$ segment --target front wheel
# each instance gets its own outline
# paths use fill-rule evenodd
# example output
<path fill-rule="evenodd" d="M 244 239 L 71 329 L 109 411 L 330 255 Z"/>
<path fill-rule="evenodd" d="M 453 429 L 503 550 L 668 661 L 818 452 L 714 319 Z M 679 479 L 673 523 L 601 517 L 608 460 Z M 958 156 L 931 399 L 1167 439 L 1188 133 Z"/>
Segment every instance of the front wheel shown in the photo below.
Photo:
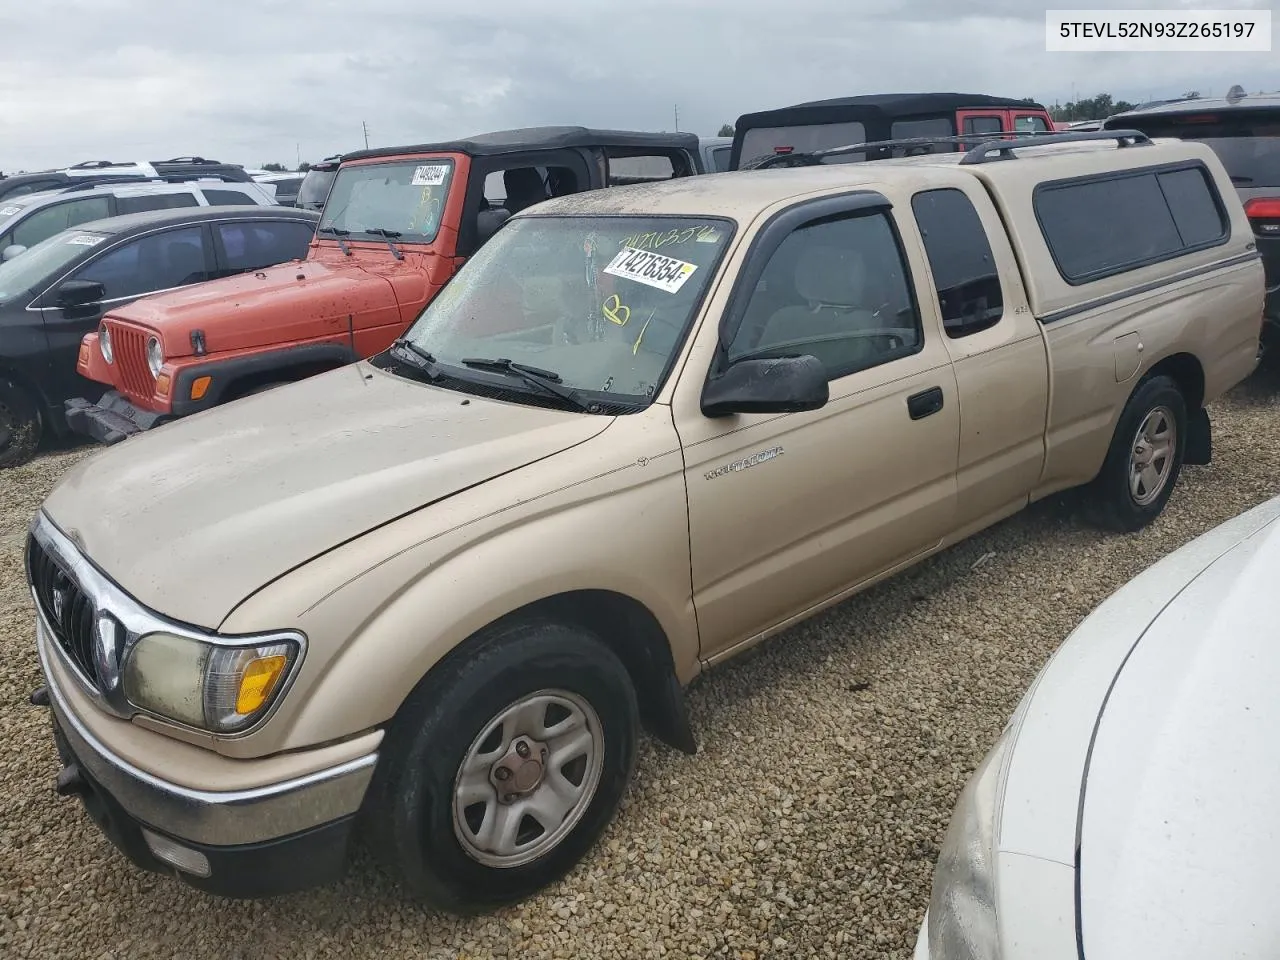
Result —
<path fill-rule="evenodd" d="M 35 399 L 23 389 L 7 379 L 0 377 L 0 469 L 18 466 L 30 460 L 38 447 L 42 432 L 42 424 Z"/>
<path fill-rule="evenodd" d="M 1155 376 L 1140 384 L 1122 411 L 1103 467 L 1092 486 L 1098 518 L 1105 526 L 1120 532 L 1137 531 L 1152 522 L 1164 509 L 1180 473 L 1184 455 L 1187 431 L 1187 413 L 1185 400 L 1175 381 L 1166 376 Z"/>
<path fill-rule="evenodd" d="M 468 914 L 521 900 L 567 873 L 589 849 L 613 815 L 633 772 L 639 723 L 636 696 L 624 665 L 601 641 L 577 627 L 543 622 L 511 625 L 481 639 L 467 654 L 433 671 L 409 697 L 392 723 L 365 812 L 375 854 L 420 898 L 432 907 Z"/>

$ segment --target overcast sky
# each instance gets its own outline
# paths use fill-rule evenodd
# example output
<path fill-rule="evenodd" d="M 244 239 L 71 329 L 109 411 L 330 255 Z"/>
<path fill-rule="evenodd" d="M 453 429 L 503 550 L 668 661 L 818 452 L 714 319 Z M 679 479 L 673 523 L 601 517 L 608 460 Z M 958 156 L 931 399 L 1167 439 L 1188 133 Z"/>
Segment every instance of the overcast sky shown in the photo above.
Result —
<path fill-rule="evenodd" d="M 88 159 L 153 160 L 192 153 L 249 165 L 308 160 L 363 147 L 362 121 L 374 146 L 431 141 L 516 126 L 570 124 L 650 130 L 675 129 L 674 106 L 679 105 L 679 129 L 710 135 L 742 113 L 812 99 L 874 92 L 955 91 L 1033 97 L 1047 104 L 1105 92 L 1133 101 L 1177 95 L 1188 89 L 1221 95 L 1235 82 L 1252 91 L 1280 89 L 1280 42 L 1272 54 L 1045 53 L 1044 9 L 1074 4 L 1020 0 L 695 0 L 477 0 L 439 3 L 410 0 L 82 0 L 24 4 L 0 0 L 0 170 L 35 169 Z M 1257 0 L 1129 0 L 1123 7 L 1268 7 Z"/>

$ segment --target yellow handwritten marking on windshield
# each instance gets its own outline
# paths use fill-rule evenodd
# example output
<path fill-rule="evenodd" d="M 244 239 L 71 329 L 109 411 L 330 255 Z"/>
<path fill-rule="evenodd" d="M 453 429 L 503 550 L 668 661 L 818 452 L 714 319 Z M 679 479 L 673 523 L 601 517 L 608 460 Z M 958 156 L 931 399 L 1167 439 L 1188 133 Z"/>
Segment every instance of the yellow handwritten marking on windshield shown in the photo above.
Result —
<path fill-rule="evenodd" d="M 629 246 L 639 249 L 655 249 L 668 244 L 684 244 L 695 240 L 703 242 L 714 242 L 719 239 L 716 226 L 703 225 L 679 229 L 674 229 L 664 232 L 658 231 L 632 235 L 621 241 L 620 246 Z"/>
<path fill-rule="evenodd" d="M 643 325 L 639 335 L 633 346 L 633 355 L 637 354 L 645 332 L 654 315 L 656 308 L 650 314 Z"/>
<path fill-rule="evenodd" d="M 409 230 L 414 232 L 418 231 L 424 224 L 434 224 L 442 202 L 434 196 L 434 192 L 431 186 L 424 186 L 421 192 L 419 202 L 408 224 Z"/>
<path fill-rule="evenodd" d="M 621 303 L 619 295 L 615 294 L 608 297 L 602 306 L 603 317 L 611 322 L 624 327 L 629 320 L 631 312 L 629 307 Z"/>

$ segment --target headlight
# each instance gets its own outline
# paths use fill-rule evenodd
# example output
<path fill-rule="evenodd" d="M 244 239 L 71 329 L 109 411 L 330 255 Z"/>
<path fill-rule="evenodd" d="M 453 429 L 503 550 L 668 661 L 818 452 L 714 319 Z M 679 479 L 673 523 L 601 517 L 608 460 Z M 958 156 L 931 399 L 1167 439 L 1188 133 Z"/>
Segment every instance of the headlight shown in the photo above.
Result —
<path fill-rule="evenodd" d="M 219 733 L 241 730 L 261 717 L 280 693 L 301 652 L 301 643 L 296 639 L 275 636 L 259 644 L 222 645 L 168 633 L 151 633 L 138 639 L 123 667 L 124 693 L 133 706 L 190 726 Z"/>
<path fill-rule="evenodd" d="M 146 350 L 148 365 L 153 377 L 158 377 L 164 362 L 164 356 L 162 347 L 157 337 L 153 336 L 148 339 Z"/>
<path fill-rule="evenodd" d="M 928 921 L 928 939 L 930 960 L 997 960 L 1000 956 L 996 913 L 994 868 L 996 827 L 1002 770 L 1012 739 L 1012 724 L 984 759 L 963 790 L 953 811 L 934 875 Z"/>
<path fill-rule="evenodd" d="M 109 330 L 104 323 L 99 329 L 99 344 L 102 355 L 105 361 L 109 364 L 113 363 L 113 352 Z"/>

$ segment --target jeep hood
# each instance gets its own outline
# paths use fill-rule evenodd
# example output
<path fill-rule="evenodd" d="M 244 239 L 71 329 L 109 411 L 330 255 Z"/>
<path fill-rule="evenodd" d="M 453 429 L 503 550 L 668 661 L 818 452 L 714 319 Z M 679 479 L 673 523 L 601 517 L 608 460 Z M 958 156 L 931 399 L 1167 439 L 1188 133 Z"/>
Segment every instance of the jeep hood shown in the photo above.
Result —
<path fill-rule="evenodd" d="M 142 603 L 174 619 L 214 630 L 240 601 L 281 574 L 385 522 L 590 439 L 611 424 L 611 418 L 496 401 L 402 379 L 362 362 L 228 404 L 132 437 L 73 466 L 43 504 L 45 513 L 101 570 Z"/>
<path fill-rule="evenodd" d="M 191 331 L 203 330 L 208 353 L 215 353 L 302 341 L 348 332 L 349 323 L 358 328 L 400 323 L 400 311 L 392 284 L 384 277 L 363 268 L 355 255 L 340 264 L 317 259 L 292 262 L 200 284 L 132 302 L 111 312 L 111 317 L 159 330 L 168 358 L 192 355 Z"/>

